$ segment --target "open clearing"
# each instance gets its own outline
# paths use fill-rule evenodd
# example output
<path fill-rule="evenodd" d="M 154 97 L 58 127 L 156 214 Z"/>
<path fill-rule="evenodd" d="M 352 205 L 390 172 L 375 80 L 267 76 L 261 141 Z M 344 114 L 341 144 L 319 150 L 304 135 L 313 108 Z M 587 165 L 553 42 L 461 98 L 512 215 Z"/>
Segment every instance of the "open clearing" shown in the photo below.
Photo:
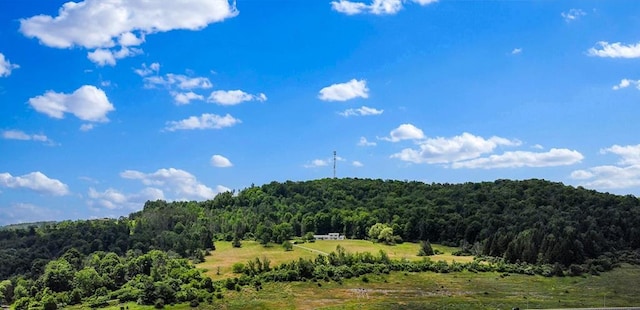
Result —
<path fill-rule="evenodd" d="M 216 241 L 216 250 L 211 252 L 210 256 L 205 257 L 205 262 L 198 264 L 198 268 L 206 269 L 206 274 L 215 280 L 236 276 L 230 271 L 233 264 L 239 262 L 244 263 L 257 257 L 261 259 L 268 258 L 273 266 L 300 258 L 313 259 L 321 253 L 329 253 L 336 250 L 337 245 L 342 246 L 348 252 L 369 252 L 375 255 L 381 250 L 385 251 L 390 258 L 395 259 L 421 260 L 423 258 L 418 256 L 419 244 L 406 242 L 398 245 L 387 245 L 364 240 L 321 240 L 311 243 L 305 243 L 293 248 L 293 251 L 286 251 L 279 245 L 272 245 L 266 248 L 255 241 L 242 241 L 242 248 L 233 248 L 230 242 Z M 470 256 L 454 256 L 450 254 L 458 248 L 432 245 L 433 249 L 443 252 L 443 254 L 430 256 L 433 261 L 443 260 L 449 262 L 455 261 L 460 262 L 468 262 L 474 259 Z"/>

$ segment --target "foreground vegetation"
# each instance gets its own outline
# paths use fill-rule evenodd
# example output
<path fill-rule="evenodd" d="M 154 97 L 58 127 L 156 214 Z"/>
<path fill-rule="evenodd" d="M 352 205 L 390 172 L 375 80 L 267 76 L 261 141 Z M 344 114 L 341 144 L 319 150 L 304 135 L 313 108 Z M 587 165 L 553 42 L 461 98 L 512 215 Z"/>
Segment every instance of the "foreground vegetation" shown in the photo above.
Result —
<path fill-rule="evenodd" d="M 620 307 L 640 304 L 640 287 L 633 285 L 640 277 L 640 266 L 622 265 L 622 267 L 598 276 L 587 275 L 580 277 L 549 277 L 496 273 L 474 273 L 466 272 L 442 274 L 436 273 L 411 273 L 393 272 L 388 275 L 369 276 L 366 283 L 361 277 L 341 282 L 315 282 L 265 283 L 260 291 L 248 287 L 238 291 L 228 292 L 223 299 L 216 300 L 211 304 L 201 303 L 196 309 L 408 309 L 510 309 L 514 307 L 522 308 L 600 307 L 604 304 L 611 307 Z M 130 310 L 143 309 L 153 309 L 153 306 L 140 306 L 133 303 L 124 303 L 105 308 L 109 310 L 119 310 L 121 306 L 128 306 Z M 188 304 L 179 304 L 173 307 L 167 305 L 167 309 L 191 309 Z"/>

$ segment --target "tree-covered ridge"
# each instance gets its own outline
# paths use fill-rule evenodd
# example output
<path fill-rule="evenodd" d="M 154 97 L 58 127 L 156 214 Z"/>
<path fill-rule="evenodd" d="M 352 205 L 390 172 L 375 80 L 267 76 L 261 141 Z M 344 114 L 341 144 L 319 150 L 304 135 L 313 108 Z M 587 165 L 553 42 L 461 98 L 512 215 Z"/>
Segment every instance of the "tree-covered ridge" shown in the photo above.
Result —
<path fill-rule="evenodd" d="M 248 188 L 237 193 L 223 193 L 210 200 L 202 202 L 147 202 L 142 210 L 121 219 L 66 222 L 49 225 L 37 229 L 0 231 L 0 279 L 15 274 L 41 275 L 45 264 L 73 247 L 85 255 L 97 251 L 109 251 L 121 255 L 131 249 L 146 252 L 156 249 L 175 252 L 184 257 L 201 258 L 204 249 L 214 247 L 213 240 L 254 239 L 279 243 L 294 236 L 302 236 L 311 232 L 317 233 L 340 232 L 351 238 L 365 239 L 374 223 L 383 223 L 392 228 L 394 234 L 406 241 L 427 240 L 438 243 L 461 245 L 480 254 L 502 257 L 508 262 L 525 262 L 533 264 L 579 264 L 607 253 L 638 250 L 640 246 L 640 200 L 635 197 L 608 194 L 541 180 L 509 181 L 456 184 L 427 184 L 419 182 L 361 179 L 322 179 L 313 181 L 273 183 Z"/>

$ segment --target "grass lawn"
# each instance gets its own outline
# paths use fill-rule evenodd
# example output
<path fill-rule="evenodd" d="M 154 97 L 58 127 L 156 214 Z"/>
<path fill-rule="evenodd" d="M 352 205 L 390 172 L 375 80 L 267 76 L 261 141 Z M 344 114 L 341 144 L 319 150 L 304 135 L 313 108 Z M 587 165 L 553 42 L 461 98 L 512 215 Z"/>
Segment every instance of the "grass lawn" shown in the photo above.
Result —
<path fill-rule="evenodd" d="M 381 250 L 385 251 L 390 258 L 395 259 L 405 258 L 409 260 L 419 260 L 423 258 L 417 256 L 419 244 L 406 242 L 398 245 L 387 245 L 364 240 L 320 240 L 315 242 L 300 244 L 300 247 L 294 247 L 292 251 L 286 251 L 279 245 L 273 245 L 267 248 L 254 241 L 242 241 L 242 248 L 233 248 L 230 242 L 216 241 L 216 250 L 211 252 L 210 256 L 205 257 L 205 262 L 198 264 L 198 268 L 207 269 L 206 274 L 215 280 L 236 276 L 231 271 L 232 264 L 239 262 L 245 263 L 249 260 L 266 257 L 271 261 L 271 266 L 301 258 L 314 259 L 320 252 L 327 253 L 334 251 L 339 244 L 348 252 L 369 252 L 375 255 Z M 455 261 L 460 262 L 468 262 L 474 259 L 470 256 L 454 256 L 450 254 L 458 248 L 432 245 L 434 250 L 440 250 L 444 254 L 429 256 L 434 261 L 443 260 L 449 262 Z M 218 266 L 221 270 L 218 275 Z"/>
<path fill-rule="evenodd" d="M 428 309 L 511 309 L 516 306 L 521 309 L 534 308 L 591 307 L 601 307 L 606 298 L 606 306 L 617 307 L 640 305 L 640 286 L 634 285 L 640 281 L 640 266 L 625 266 L 597 276 L 550 278 L 540 276 L 512 275 L 502 277 L 499 273 L 478 273 L 464 272 L 444 274 L 430 273 L 409 273 L 395 272 L 388 275 L 368 275 L 369 282 L 365 283 L 361 278 L 347 280 L 341 284 L 333 282 L 320 282 L 321 286 L 314 282 L 270 283 L 264 284 L 264 289 L 258 292 L 248 288 L 240 292 L 226 293 L 221 306 L 228 309 Z"/>

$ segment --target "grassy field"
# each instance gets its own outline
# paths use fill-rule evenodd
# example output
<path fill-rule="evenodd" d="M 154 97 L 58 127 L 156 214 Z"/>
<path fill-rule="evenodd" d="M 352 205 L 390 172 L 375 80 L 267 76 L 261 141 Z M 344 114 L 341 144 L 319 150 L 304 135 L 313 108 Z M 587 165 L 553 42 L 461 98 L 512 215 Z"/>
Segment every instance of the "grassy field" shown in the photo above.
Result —
<path fill-rule="evenodd" d="M 242 241 L 242 248 L 233 248 L 230 242 L 216 242 L 216 250 L 211 252 L 211 255 L 206 257 L 206 261 L 196 267 L 206 269 L 206 274 L 215 280 L 236 276 L 231 272 L 231 266 L 237 262 L 245 263 L 249 260 L 266 257 L 271 261 L 271 266 L 301 258 L 312 259 L 321 253 L 329 253 L 335 250 L 338 245 L 344 247 L 347 252 L 369 252 L 375 255 L 381 250 L 385 251 L 391 259 L 405 258 L 411 260 L 419 260 L 423 258 L 417 256 L 420 244 L 412 243 L 405 243 L 391 246 L 363 240 L 324 240 L 311 243 L 305 243 L 295 247 L 286 253 L 280 245 L 265 247 L 254 241 Z M 470 256 L 454 256 L 450 254 L 459 249 L 438 245 L 433 245 L 434 250 L 439 250 L 444 254 L 429 256 L 434 261 L 443 260 L 448 261 L 467 262 L 474 259 Z"/>
<path fill-rule="evenodd" d="M 640 305 L 640 286 L 636 285 L 640 280 L 640 267 L 626 265 L 613 271 L 597 276 L 550 278 L 539 276 L 516 275 L 502 276 L 498 273 L 477 273 L 465 272 L 445 274 L 429 273 L 406 273 L 394 272 L 389 275 L 369 276 L 369 282 L 365 283 L 360 279 L 351 279 L 340 284 L 333 282 L 321 282 L 321 288 L 314 282 L 291 283 L 271 283 L 264 285 L 264 289 L 258 292 L 252 289 L 227 294 L 220 307 L 230 309 L 427 309 L 511 309 L 515 307 L 523 308 L 601 307 L 605 301 L 607 306 L 625 306 Z"/>
<path fill-rule="evenodd" d="M 512 275 L 507 276 L 497 273 L 478 273 L 464 272 L 444 274 L 430 273 L 409 273 L 395 272 L 388 275 L 368 275 L 368 282 L 364 282 L 362 278 L 346 280 L 341 284 L 334 282 L 319 282 L 265 283 L 259 292 L 252 288 L 245 288 L 240 292 L 233 291 L 225 293 L 224 298 L 211 304 L 204 303 L 196 308 L 191 308 L 187 305 L 166 306 L 167 309 L 327 309 L 382 309 L 386 310 L 401 309 L 511 309 L 516 306 L 522 309 L 536 309 L 574 307 L 602 307 L 605 302 L 607 307 L 640 306 L 640 276 L 640 266 L 623 265 L 622 267 L 598 276 L 548 278 L 540 276 Z M 150 306 L 138 306 L 131 302 L 121 306 L 128 306 L 130 310 L 154 309 Z M 119 310 L 121 305 L 105 308 L 111 310 Z"/>

